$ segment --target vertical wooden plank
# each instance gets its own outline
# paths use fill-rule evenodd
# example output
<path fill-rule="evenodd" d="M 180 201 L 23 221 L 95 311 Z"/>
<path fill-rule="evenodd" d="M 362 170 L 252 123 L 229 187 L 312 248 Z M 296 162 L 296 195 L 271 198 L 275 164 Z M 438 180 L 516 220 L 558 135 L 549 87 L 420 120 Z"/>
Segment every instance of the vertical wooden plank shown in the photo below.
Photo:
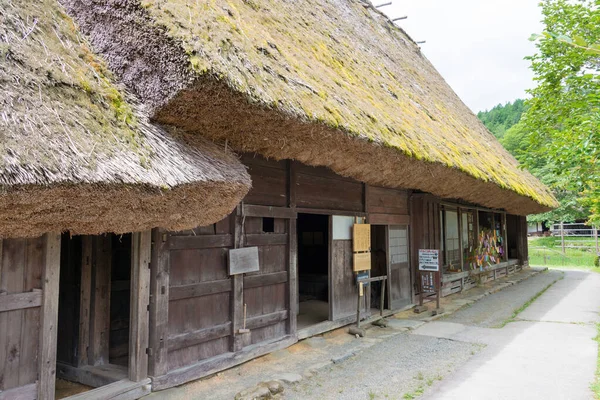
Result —
<path fill-rule="evenodd" d="M 287 307 L 289 311 L 288 324 L 288 333 L 295 336 L 297 329 L 298 300 L 298 282 L 297 259 L 297 220 L 293 218 L 288 221 L 289 230 L 288 228 L 289 248 L 289 265 L 288 298 Z"/>
<path fill-rule="evenodd" d="M 289 315 L 287 323 L 287 327 L 289 335 L 295 335 L 297 331 L 297 317 L 299 305 L 299 294 L 298 296 L 299 286 L 297 264 L 297 219 L 293 218 L 288 221 L 289 254 L 288 257 L 289 268 L 288 266 L 289 277 L 288 286 L 288 302 L 287 306 L 289 311 Z M 296 207 L 296 188 L 297 174 L 295 162 L 291 160 L 288 163 L 288 206 L 293 209 Z"/>
<path fill-rule="evenodd" d="M 2 382 L 5 389 L 15 388 L 19 386 L 19 367 L 21 352 L 21 343 L 23 310 L 7 312 L 5 318 L 6 330 L 2 337 L 4 339 L 2 344 L 6 347 L 4 363 L 1 367 L 3 370 L 3 377 Z M 5 260 L 2 289 L 9 293 L 23 293 L 23 289 L 25 266 L 25 246 L 26 240 L 22 239 L 7 240 L 5 251 Z"/>
<path fill-rule="evenodd" d="M 169 284 L 170 252 L 167 241 L 169 234 L 162 229 L 157 228 L 152 230 L 152 242 L 153 246 L 152 253 L 151 269 L 150 300 L 150 332 L 149 337 L 151 352 L 149 355 L 149 372 L 150 376 L 156 377 L 164 375 L 168 372 L 168 351 L 167 347 L 168 327 L 169 297 Z"/>
<path fill-rule="evenodd" d="M 297 166 L 295 161 L 290 160 L 288 166 L 288 205 L 291 209 L 296 207 L 296 202 L 297 180 Z"/>
<path fill-rule="evenodd" d="M 463 237 L 462 210 L 459 206 L 457 209 L 458 226 L 459 248 L 459 253 L 461 269 L 463 271 L 465 270 L 464 259 L 464 245 L 463 241 L 464 239 Z"/>
<path fill-rule="evenodd" d="M 82 258 L 81 262 L 82 268 L 81 274 L 80 305 L 80 320 L 79 331 L 78 352 L 77 356 L 78 366 L 84 366 L 89 364 L 88 356 L 90 335 L 90 329 L 92 286 L 92 268 L 93 246 L 93 236 L 82 236 Z"/>
<path fill-rule="evenodd" d="M 333 258 L 333 218 L 330 214 L 328 217 L 328 282 L 329 288 L 328 292 L 328 296 L 329 320 L 333 320 L 334 308 L 335 290 L 333 277 L 334 273 Z"/>
<path fill-rule="evenodd" d="M 242 338 L 238 333 L 243 326 L 244 295 L 243 284 L 243 274 L 237 274 L 232 277 L 233 284 L 232 282 L 233 288 L 231 306 L 232 336 L 232 351 L 236 352 L 242 349 L 244 345 Z M 242 205 L 238 205 L 234 213 L 234 217 L 232 218 L 234 238 L 234 248 L 242 248 L 244 245 L 243 240 L 244 218 L 242 214 Z"/>
<path fill-rule="evenodd" d="M 503 259 L 504 261 L 508 261 L 508 250 L 507 229 L 507 224 L 506 220 L 507 220 L 506 214 L 505 212 L 501 214 L 501 223 L 502 227 L 503 243 L 504 252 Z"/>
<path fill-rule="evenodd" d="M 40 308 L 31 308 L 23 310 L 23 316 L 21 334 L 21 348 L 19 372 L 19 386 L 22 386 L 33 383 L 37 380 L 38 373 L 37 369 L 38 365 L 37 359 L 38 355 L 39 331 L 40 327 L 39 321 L 40 315 Z M 43 267 L 43 242 L 42 238 L 36 238 L 26 240 L 25 265 L 23 288 L 25 292 L 29 292 L 41 289 L 41 275 Z"/>
<path fill-rule="evenodd" d="M 137 232 L 132 234 L 131 271 L 130 293 L 131 299 L 129 349 L 129 379 L 138 382 L 148 376 L 148 360 L 146 350 L 148 346 L 149 322 L 148 310 L 150 291 L 150 271 L 152 232 L 148 230 L 143 232 Z"/>
<path fill-rule="evenodd" d="M 43 289 L 41 312 L 41 325 L 39 341 L 39 366 L 38 399 L 51 400 L 55 396 L 56 362 L 57 336 L 58 312 L 59 276 L 60 268 L 60 249 L 61 235 L 56 233 L 48 233 L 43 236 L 44 246 L 44 269 L 42 277 L 42 291 Z"/>
<path fill-rule="evenodd" d="M 7 240 L 3 239 L 0 239 L 0 296 L 6 294 L 7 290 L 6 279 L 6 269 L 8 268 L 8 264 L 4 258 L 4 252 L 5 244 Z M 6 324 L 7 313 L 2 312 L 4 313 L 0 313 L 0 338 L 6 338 L 6 332 L 7 322 Z M 0 342 L 0 365 L 3 366 L 6 361 L 6 344 L 3 339 Z M 4 372 L 3 367 L 0 367 L 0 390 L 6 389 L 4 382 Z"/>
<path fill-rule="evenodd" d="M 92 295 L 91 308 L 90 336 L 88 360 L 90 365 L 101 365 L 109 363 L 109 343 L 110 321 L 110 295 L 112 254 L 111 249 L 111 238 L 108 234 L 101 236 L 94 236 L 93 241 L 92 278 L 93 286 L 91 291 Z"/>

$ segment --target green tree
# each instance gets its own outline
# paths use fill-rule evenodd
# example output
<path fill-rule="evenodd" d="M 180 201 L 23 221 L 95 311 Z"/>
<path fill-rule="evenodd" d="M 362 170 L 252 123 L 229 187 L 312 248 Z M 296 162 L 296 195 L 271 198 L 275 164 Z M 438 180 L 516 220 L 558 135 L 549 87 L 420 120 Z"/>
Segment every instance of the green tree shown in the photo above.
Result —
<path fill-rule="evenodd" d="M 503 137 L 506 131 L 519 122 L 525 109 L 524 100 L 518 99 L 512 103 L 508 102 L 505 105 L 499 104 L 491 109 L 492 110 L 480 111 L 477 115 L 478 117 L 495 136 L 499 139 Z"/>
<path fill-rule="evenodd" d="M 547 181 L 555 190 L 579 194 L 578 207 L 587 206 L 591 214 L 589 218 L 592 223 L 600 224 L 600 171 L 598 158 L 600 154 L 600 57 L 591 43 L 598 43 L 600 39 L 600 0 L 582 0 L 574 2 L 565 0 L 544 0 L 541 4 L 546 32 L 537 43 L 537 54 L 529 58 L 538 86 L 529 92 L 532 97 L 527 103 L 529 107 L 522 119 L 524 129 L 528 131 L 528 157 L 522 160 L 528 167 L 534 170 L 544 163 L 544 172 L 553 178 Z"/>

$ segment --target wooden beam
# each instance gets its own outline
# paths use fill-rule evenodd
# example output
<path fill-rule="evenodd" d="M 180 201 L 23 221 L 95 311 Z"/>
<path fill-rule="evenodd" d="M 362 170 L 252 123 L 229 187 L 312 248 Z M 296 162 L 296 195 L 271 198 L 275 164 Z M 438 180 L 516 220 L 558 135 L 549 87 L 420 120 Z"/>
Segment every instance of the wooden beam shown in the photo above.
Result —
<path fill-rule="evenodd" d="M 41 323 L 38 360 L 39 364 L 38 399 L 54 399 L 55 393 L 56 367 L 57 339 L 58 311 L 60 266 L 61 235 L 57 233 L 48 233 L 43 236 L 43 241 L 44 263 L 42 275 L 42 288 L 43 292 L 41 310 L 40 315 Z"/>
<path fill-rule="evenodd" d="M 247 217 L 266 217 L 288 219 L 296 218 L 296 213 L 294 209 L 283 207 L 260 206 L 256 205 L 249 205 L 243 204 L 243 215 Z"/>
<path fill-rule="evenodd" d="M 129 378 L 131 381 L 138 382 L 148 377 L 148 357 L 147 353 L 149 334 L 149 319 L 150 273 L 152 234 L 150 230 L 142 232 L 137 232 L 132 234 L 130 297 L 129 354 Z"/>
<path fill-rule="evenodd" d="M 334 210 L 311 208 L 296 208 L 296 212 L 299 213 L 315 214 L 332 216 L 335 215 L 345 216 L 358 217 L 367 217 L 367 214 L 363 212 Z"/>
<path fill-rule="evenodd" d="M 88 357 L 90 334 L 90 327 L 92 287 L 92 268 L 93 246 L 93 236 L 82 236 L 82 256 L 81 265 L 82 265 L 80 293 L 80 318 L 77 361 L 77 366 L 89 365 Z"/>
<path fill-rule="evenodd" d="M 170 250 L 186 249 L 184 250 L 193 249 L 220 248 L 225 247 L 231 247 L 233 244 L 233 239 L 232 235 L 226 234 L 221 235 L 209 235 L 187 236 L 170 236 L 168 240 L 168 246 Z"/>
<path fill-rule="evenodd" d="M 368 222 L 372 225 L 410 225 L 410 216 L 408 215 L 379 214 L 369 214 L 369 218 Z"/>
<path fill-rule="evenodd" d="M 150 302 L 150 317 L 149 340 L 151 351 L 149 355 L 149 372 L 150 376 L 157 377 L 168 373 L 168 350 L 166 344 L 168 333 L 169 288 L 170 251 L 168 247 L 168 233 L 161 229 L 157 228 L 152 230 L 152 252 L 150 293 L 151 297 Z"/>
<path fill-rule="evenodd" d="M 285 336 L 285 337 L 271 341 L 250 345 L 236 353 L 226 353 L 209 359 L 190 366 L 171 371 L 166 375 L 153 379 L 152 386 L 153 390 L 161 390 L 180 385 L 215 373 L 277 350 L 285 348 L 297 342 L 296 337 Z"/>
<path fill-rule="evenodd" d="M 279 311 L 263 315 L 250 318 L 247 319 L 246 324 L 247 329 L 256 329 L 271 325 L 283 321 L 287 319 L 289 314 L 287 310 Z"/>
<path fill-rule="evenodd" d="M 0 400 L 27 400 L 39 398 L 38 395 L 38 386 L 37 382 L 30 384 L 6 390 L 0 391 Z"/>
<path fill-rule="evenodd" d="M 227 292 L 232 291 L 232 283 L 231 279 L 225 279 L 223 280 L 211 281 L 179 286 L 171 286 L 169 292 L 169 299 L 170 301 L 203 296 Z"/>
<path fill-rule="evenodd" d="M 232 323 L 227 321 L 227 323 L 193 331 L 169 336 L 168 341 L 168 347 L 169 351 L 176 350 L 196 345 L 208 341 L 231 335 Z"/>
<path fill-rule="evenodd" d="M 281 272 L 269 273 L 265 274 L 245 276 L 243 279 L 243 284 L 245 289 L 260 287 L 277 284 L 284 283 L 288 281 L 288 271 L 283 271 Z"/>
<path fill-rule="evenodd" d="M 5 312 L 10 311 L 30 308 L 37 307 L 41 306 L 42 302 L 42 292 L 38 290 L 30 292 L 20 293 L 8 295 L 4 294 L 0 294 L 0 312 Z"/>
<path fill-rule="evenodd" d="M 288 234 L 282 234 L 271 233 L 267 234 L 245 234 L 245 247 L 256 246 L 279 245 L 284 245 L 288 244 Z"/>
<path fill-rule="evenodd" d="M 93 286 L 91 291 L 92 297 L 89 350 L 88 357 L 89 365 L 101 365 L 109 363 L 109 343 L 110 321 L 111 266 L 112 262 L 111 239 L 111 235 L 93 236 L 92 280 Z"/>
<path fill-rule="evenodd" d="M 116 399 L 121 400 L 132 399 L 137 399 L 151 393 L 151 383 L 150 379 L 145 379 L 138 382 L 133 382 L 129 380 L 121 380 L 99 388 L 86 392 L 68 397 L 67 400 L 107 400 Z"/>

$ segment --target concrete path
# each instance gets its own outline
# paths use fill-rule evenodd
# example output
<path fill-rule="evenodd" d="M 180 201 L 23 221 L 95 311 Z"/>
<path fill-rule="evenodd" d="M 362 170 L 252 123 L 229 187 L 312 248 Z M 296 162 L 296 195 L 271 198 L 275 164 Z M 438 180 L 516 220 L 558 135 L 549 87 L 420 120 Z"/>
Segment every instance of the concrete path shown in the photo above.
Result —
<path fill-rule="evenodd" d="M 472 322 L 459 311 L 456 316 L 429 323 L 415 330 L 415 334 L 474 343 L 486 343 L 486 347 L 452 374 L 426 391 L 424 399 L 577 399 L 593 399 L 590 385 L 594 378 L 598 347 L 593 339 L 597 333 L 595 324 L 600 321 L 600 274 L 576 271 L 565 271 L 564 279 L 559 280 L 516 317 L 514 321 L 499 329 L 469 325 L 461 322 Z M 494 302 L 494 296 L 510 294 L 509 288 L 478 303 L 481 312 L 485 313 L 484 301 Z M 494 326 L 485 318 L 478 318 L 485 321 L 485 326 Z M 549 277 L 557 272 L 552 271 L 543 275 Z"/>

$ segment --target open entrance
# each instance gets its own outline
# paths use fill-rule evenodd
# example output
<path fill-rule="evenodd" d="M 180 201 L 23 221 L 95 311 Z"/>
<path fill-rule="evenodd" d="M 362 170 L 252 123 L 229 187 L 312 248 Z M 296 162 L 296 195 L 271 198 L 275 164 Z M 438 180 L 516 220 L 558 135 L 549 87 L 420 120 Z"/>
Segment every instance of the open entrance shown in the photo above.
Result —
<path fill-rule="evenodd" d="M 329 216 L 325 215 L 305 214 L 298 214 L 297 226 L 298 242 L 298 274 L 299 310 L 297 319 L 298 329 L 301 329 L 329 320 L 329 250 L 328 246 L 329 240 Z"/>
<path fill-rule="evenodd" d="M 62 238 L 58 321 L 56 398 L 63 398 L 128 378 L 130 322 L 130 294 L 132 234 L 71 237 L 66 233 Z"/>
<path fill-rule="evenodd" d="M 386 276 L 388 272 L 387 241 L 386 236 L 387 226 L 383 225 L 371 225 L 371 277 L 377 277 Z M 373 282 L 370 286 L 370 295 L 371 313 L 376 315 L 379 311 L 382 293 L 384 296 L 384 309 L 389 309 L 388 292 L 386 287 L 385 295 L 382 289 L 384 284 L 387 284 L 387 281 L 381 281 L 377 282 Z"/>

